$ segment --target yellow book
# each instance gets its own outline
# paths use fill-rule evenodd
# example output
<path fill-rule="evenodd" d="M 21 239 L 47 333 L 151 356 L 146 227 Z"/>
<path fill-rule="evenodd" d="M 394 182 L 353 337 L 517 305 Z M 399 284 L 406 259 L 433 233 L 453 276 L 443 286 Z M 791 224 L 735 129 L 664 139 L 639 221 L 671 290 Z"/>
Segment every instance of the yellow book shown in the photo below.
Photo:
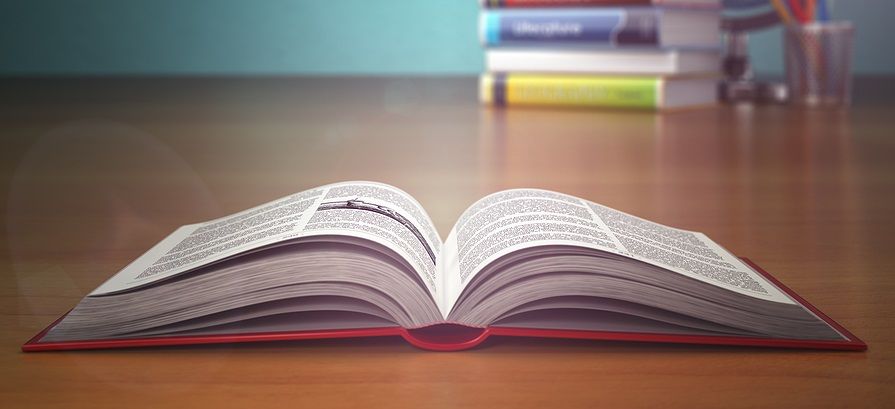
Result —
<path fill-rule="evenodd" d="M 483 103 L 496 106 L 534 105 L 539 106 L 600 107 L 643 109 L 660 109 L 681 108 L 713 104 L 716 100 L 716 78 L 710 77 L 609 76 L 522 74 L 496 74 L 486 73 L 480 77 L 480 97 Z"/>

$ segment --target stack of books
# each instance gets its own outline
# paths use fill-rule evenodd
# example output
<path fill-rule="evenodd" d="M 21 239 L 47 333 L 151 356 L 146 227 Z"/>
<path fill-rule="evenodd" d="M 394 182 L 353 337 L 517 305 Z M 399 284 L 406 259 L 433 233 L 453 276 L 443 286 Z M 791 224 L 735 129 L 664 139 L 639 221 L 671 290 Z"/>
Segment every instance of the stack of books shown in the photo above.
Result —
<path fill-rule="evenodd" d="M 486 72 L 480 78 L 480 97 L 485 104 L 497 106 L 532 105 L 656 109 L 661 110 L 713 105 L 717 98 L 717 81 L 720 69 L 720 0 L 481 0 L 482 10 L 479 23 L 481 40 L 485 48 Z"/>

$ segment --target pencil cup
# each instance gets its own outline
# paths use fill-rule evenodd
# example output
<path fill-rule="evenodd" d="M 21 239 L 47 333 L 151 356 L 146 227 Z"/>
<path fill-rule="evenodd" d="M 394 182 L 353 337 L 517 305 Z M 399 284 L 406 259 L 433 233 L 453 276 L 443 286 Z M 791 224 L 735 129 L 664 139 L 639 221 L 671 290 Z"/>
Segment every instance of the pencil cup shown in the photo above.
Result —
<path fill-rule="evenodd" d="M 851 100 L 851 64 L 854 28 L 850 22 L 817 22 L 801 25 L 787 25 L 784 30 L 786 80 L 792 103 L 814 106 L 837 106 L 848 105 Z"/>

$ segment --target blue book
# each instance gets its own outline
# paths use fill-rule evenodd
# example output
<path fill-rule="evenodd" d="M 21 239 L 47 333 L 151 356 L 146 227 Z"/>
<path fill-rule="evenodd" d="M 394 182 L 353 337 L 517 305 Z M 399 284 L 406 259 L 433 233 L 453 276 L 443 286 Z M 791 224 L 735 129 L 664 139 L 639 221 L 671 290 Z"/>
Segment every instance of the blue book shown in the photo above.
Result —
<path fill-rule="evenodd" d="M 482 11 L 480 21 L 480 33 L 483 44 L 488 47 L 530 47 L 610 48 L 619 47 L 632 48 L 641 47 L 671 49 L 718 49 L 720 44 L 720 14 L 714 10 L 700 10 L 677 8 L 647 7 L 623 8 L 553 9 L 497 10 Z"/>

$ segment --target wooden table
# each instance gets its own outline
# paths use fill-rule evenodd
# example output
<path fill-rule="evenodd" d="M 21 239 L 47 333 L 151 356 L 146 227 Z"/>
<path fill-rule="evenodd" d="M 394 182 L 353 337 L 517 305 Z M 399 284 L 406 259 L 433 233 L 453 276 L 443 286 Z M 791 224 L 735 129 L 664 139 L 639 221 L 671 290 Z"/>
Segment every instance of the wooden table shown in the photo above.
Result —
<path fill-rule="evenodd" d="M 847 111 L 741 106 L 666 114 L 519 109 L 496 112 L 476 105 L 475 79 L 274 78 L 270 79 L 86 79 L 0 81 L 0 211 L 5 229 L 0 234 L 0 404 L 4 407 L 224 407 L 289 406 L 448 408 L 471 407 L 881 407 L 895 404 L 895 246 L 895 78 L 873 78 L 857 81 L 855 106 Z M 79 299 L 178 225 L 214 218 L 323 183 L 355 179 L 377 180 L 403 188 L 421 200 L 444 236 L 465 207 L 488 192 L 514 187 L 541 187 L 580 196 L 663 223 L 704 232 L 736 253 L 750 257 L 871 345 L 867 353 L 819 352 L 766 349 L 545 340 L 492 340 L 476 350 L 458 353 L 422 352 L 397 339 L 323 341 L 34 354 L 19 353 L 19 345 L 77 303 Z"/>

